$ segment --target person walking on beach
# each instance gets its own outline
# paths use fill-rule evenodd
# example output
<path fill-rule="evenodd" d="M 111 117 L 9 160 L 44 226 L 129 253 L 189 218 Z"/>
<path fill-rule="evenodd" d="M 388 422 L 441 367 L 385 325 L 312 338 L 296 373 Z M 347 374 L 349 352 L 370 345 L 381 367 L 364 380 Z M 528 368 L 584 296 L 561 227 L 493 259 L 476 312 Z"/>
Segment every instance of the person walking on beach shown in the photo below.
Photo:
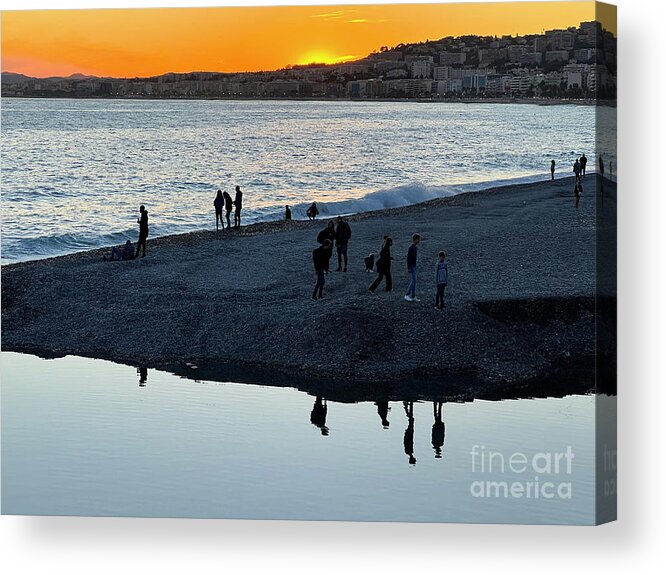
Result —
<path fill-rule="evenodd" d="M 213 203 L 215 210 L 216 230 L 219 231 L 219 225 L 222 224 L 222 229 L 224 229 L 223 212 L 224 202 L 224 198 L 221 190 L 218 189 L 217 194 L 215 198 Z"/>
<path fill-rule="evenodd" d="M 337 271 L 347 272 L 347 268 L 348 258 L 347 253 L 348 243 L 352 234 L 351 229 L 347 221 L 340 216 L 337 219 L 337 224 L 335 232 L 335 240 L 337 249 L 338 261 L 338 266 Z M 342 266 L 342 262 L 344 259 L 344 269 Z"/>
<path fill-rule="evenodd" d="M 444 298 L 444 292 L 448 282 L 448 265 L 446 261 L 446 254 L 444 251 L 440 251 L 438 255 L 438 260 L 436 266 L 435 282 L 436 284 L 436 309 L 441 310 L 445 307 Z"/>
<path fill-rule="evenodd" d="M 141 205 L 139 211 L 140 211 L 140 215 L 136 222 L 139 224 L 139 238 L 136 249 L 135 258 L 139 256 L 139 253 L 142 247 L 142 257 L 145 257 L 146 253 L 146 243 L 148 235 L 148 213 L 144 205 Z"/>
<path fill-rule="evenodd" d="M 376 264 L 378 275 L 374 282 L 370 285 L 369 290 L 373 294 L 384 278 L 386 278 L 385 292 L 390 292 L 392 288 L 391 264 L 392 258 L 391 254 L 392 238 L 388 236 L 385 236 L 378 260 Z"/>
<path fill-rule="evenodd" d="M 435 452 L 435 458 L 441 458 L 442 454 L 442 449 L 445 437 L 445 426 L 442 420 L 442 410 L 443 402 L 433 402 L 433 407 L 434 423 L 432 427 L 432 432 L 431 436 L 433 448 Z"/>
<path fill-rule="evenodd" d="M 555 160 L 551 160 L 550 170 L 551 174 L 551 180 L 554 180 L 554 175 L 556 167 L 556 163 Z"/>
<path fill-rule="evenodd" d="M 325 272 L 328 273 L 330 272 L 330 260 L 332 256 L 333 250 L 333 244 L 336 238 L 335 225 L 333 221 L 329 221 L 326 228 L 325 228 L 318 234 L 317 239 L 318 243 L 323 244 L 328 241 L 329 249 L 327 252 L 327 256 L 325 268 Z"/>
<path fill-rule="evenodd" d="M 331 245 L 331 241 L 327 239 L 317 248 L 312 251 L 312 258 L 317 279 L 311 299 L 315 300 L 323 298 L 323 288 L 325 284 L 325 273 L 327 262 L 329 258 L 328 252 Z"/>
<path fill-rule="evenodd" d="M 412 243 L 409 248 L 407 258 L 407 264 L 408 272 L 411 277 L 407 292 L 404 298 L 407 301 L 421 301 L 416 296 L 416 284 L 417 272 L 416 268 L 417 264 L 417 247 L 421 240 L 421 236 L 415 233 L 412 237 Z"/>
<path fill-rule="evenodd" d="M 575 175 L 576 181 L 580 181 L 581 165 L 579 159 L 577 158 L 573 166 L 573 172 Z"/>
<path fill-rule="evenodd" d="M 237 185 L 235 189 L 236 192 L 234 202 L 235 207 L 234 220 L 234 227 L 238 229 L 241 224 L 241 220 L 242 200 L 243 194 L 241 191 L 240 186 Z"/>
<path fill-rule="evenodd" d="M 413 402 L 403 402 L 403 406 L 408 420 L 408 425 L 404 434 L 404 451 L 409 457 L 409 465 L 416 465 L 416 459 L 414 455 L 414 425 Z"/>
<path fill-rule="evenodd" d="M 285 220 L 290 221 L 292 218 L 292 213 L 290 208 L 289 205 L 286 205 L 285 212 Z"/>
<path fill-rule="evenodd" d="M 226 214 L 227 230 L 231 229 L 231 224 L 230 215 L 233 208 L 233 201 L 229 193 L 226 190 L 223 194 L 224 204 Z"/>
<path fill-rule="evenodd" d="M 310 220 L 315 220 L 319 212 L 316 202 L 313 202 L 310 207 L 306 210 L 306 214 Z"/>
<path fill-rule="evenodd" d="M 581 172 L 583 177 L 585 177 L 586 173 L 587 158 L 584 153 L 583 153 L 580 159 Z"/>

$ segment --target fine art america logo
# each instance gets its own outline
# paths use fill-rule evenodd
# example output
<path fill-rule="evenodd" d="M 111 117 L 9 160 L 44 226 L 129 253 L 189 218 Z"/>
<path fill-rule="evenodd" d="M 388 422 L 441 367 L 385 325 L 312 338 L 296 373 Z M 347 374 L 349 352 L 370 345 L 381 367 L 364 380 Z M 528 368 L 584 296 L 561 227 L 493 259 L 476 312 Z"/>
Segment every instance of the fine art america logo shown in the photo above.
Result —
<path fill-rule="evenodd" d="M 474 445 L 470 452 L 472 476 L 486 476 L 472 481 L 470 485 L 470 494 L 476 498 L 555 499 L 572 499 L 572 484 L 571 480 L 574 455 L 571 446 L 567 446 L 565 451 L 528 453 L 520 452 L 507 453 L 487 449 L 482 445 Z"/>

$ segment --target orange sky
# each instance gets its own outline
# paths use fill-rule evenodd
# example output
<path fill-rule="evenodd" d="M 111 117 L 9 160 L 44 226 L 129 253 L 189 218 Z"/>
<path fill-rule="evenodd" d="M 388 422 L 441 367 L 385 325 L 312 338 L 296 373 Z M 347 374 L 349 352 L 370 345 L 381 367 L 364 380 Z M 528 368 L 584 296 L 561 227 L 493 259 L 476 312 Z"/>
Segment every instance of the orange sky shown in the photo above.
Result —
<path fill-rule="evenodd" d="M 273 7 L 26 11 L 3 11 L 2 16 L 2 70 L 40 77 L 78 73 L 106 76 L 127 77 L 156 75 L 168 72 L 210 71 L 234 72 L 278 69 L 290 64 L 343 61 L 362 57 L 382 46 L 467 34 L 490 35 L 540 33 L 547 29 L 566 27 L 594 19 L 594 2 L 521 2 L 517 3 L 369 5 Z"/>

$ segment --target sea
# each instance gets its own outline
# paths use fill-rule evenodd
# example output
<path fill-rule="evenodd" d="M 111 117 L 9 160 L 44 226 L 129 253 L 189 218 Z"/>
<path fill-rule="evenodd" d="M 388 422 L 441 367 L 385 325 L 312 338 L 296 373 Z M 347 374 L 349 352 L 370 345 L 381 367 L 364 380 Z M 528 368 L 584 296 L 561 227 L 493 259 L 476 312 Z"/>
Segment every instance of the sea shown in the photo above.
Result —
<path fill-rule="evenodd" d="M 558 177 L 571 175 L 574 159 L 585 152 L 593 169 L 598 152 L 605 155 L 606 165 L 615 160 L 610 144 L 597 151 L 595 140 L 612 142 L 615 134 L 606 129 L 615 109 L 584 105 L 474 104 L 407 102 L 34 99 L 6 98 L 1 99 L 1 147 L 2 263 L 44 258 L 137 240 L 137 208 L 143 203 L 149 211 L 151 237 L 215 227 L 213 200 L 218 188 L 233 194 L 236 184 L 244 191 L 243 223 L 280 219 L 289 204 L 296 219 L 305 218 L 305 209 L 315 200 L 323 217 L 401 206 L 498 185 L 548 179 L 551 159 L 555 159 Z"/>

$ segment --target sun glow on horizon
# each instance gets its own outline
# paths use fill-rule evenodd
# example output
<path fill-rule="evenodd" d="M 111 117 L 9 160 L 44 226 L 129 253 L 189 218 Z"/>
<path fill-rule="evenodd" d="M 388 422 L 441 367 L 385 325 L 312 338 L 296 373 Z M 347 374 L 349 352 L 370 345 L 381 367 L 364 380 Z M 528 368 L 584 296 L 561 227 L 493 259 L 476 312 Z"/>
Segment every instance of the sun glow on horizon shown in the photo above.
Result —
<path fill-rule="evenodd" d="M 304 55 L 297 60 L 296 65 L 323 64 L 337 64 L 355 60 L 359 58 L 359 57 L 355 55 L 335 56 L 325 50 L 314 50 L 304 54 Z"/>

